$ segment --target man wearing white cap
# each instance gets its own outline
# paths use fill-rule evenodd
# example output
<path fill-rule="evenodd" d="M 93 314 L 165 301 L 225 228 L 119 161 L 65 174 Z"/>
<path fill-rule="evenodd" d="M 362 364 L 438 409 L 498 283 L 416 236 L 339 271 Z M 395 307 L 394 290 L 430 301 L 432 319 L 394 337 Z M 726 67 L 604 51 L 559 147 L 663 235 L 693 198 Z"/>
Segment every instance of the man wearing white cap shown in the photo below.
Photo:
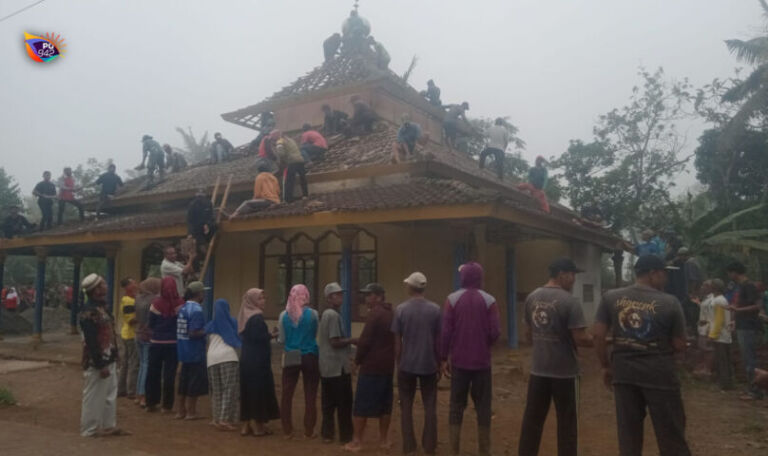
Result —
<path fill-rule="evenodd" d="M 353 439 L 352 411 L 353 397 L 350 367 L 351 345 L 357 343 L 357 339 L 345 338 L 342 326 L 342 321 L 339 311 L 343 301 L 343 289 L 337 282 L 327 284 L 324 290 L 327 306 L 320 319 L 318 333 L 319 365 L 321 377 L 321 402 L 322 416 L 321 435 L 324 443 L 333 443 L 335 435 L 335 415 L 338 415 L 339 435 L 339 443 L 347 443 Z"/>
<path fill-rule="evenodd" d="M 79 316 L 79 321 L 83 339 L 83 352 L 82 363 L 85 381 L 83 395 L 80 431 L 82 436 L 87 437 L 125 435 L 126 432 L 116 427 L 116 409 L 117 387 L 116 362 L 118 355 L 113 317 L 107 312 L 106 305 L 107 285 L 103 278 L 96 274 L 91 274 L 83 279 L 81 285 L 88 298 Z"/>
<path fill-rule="evenodd" d="M 440 358 L 438 346 L 441 328 L 441 311 L 438 305 L 426 299 L 424 295 L 428 279 L 420 272 L 414 272 L 404 281 L 410 298 L 399 305 L 396 309 L 391 329 L 395 336 L 395 353 L 398 370 L 398 386 L 401 409 L 401 421 L 403 441 L 403 454 L 415 453 L 417 446 L 413 423 L 413 404 L 418 382 L 421 390 L 425 421 L 422 437 L 422 448 L 425 454 L 435 454 L 437 442 L 437 420 L 436 405 Z"/>

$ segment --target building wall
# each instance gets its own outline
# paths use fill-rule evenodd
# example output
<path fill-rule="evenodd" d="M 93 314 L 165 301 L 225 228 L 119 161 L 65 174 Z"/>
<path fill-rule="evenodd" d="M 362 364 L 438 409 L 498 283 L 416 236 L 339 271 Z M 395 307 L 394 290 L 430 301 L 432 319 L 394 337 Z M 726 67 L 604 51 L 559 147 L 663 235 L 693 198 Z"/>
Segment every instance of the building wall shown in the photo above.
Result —
<path fill-rule="evenodd" d="M 346 90 L 334 96 L 330 96 L 319 99 L 281 108 L 275 112 L 275 122 L 276 128 L 285 131 L 300 130 L 303 124 L 307 122 L 316 127 L 323 125 L 324 115 L 321 110 L 322 104 L 328 104 L 332 109 L 347 112 L 351 118 L 352 111 L 352 107 L 349 100 L 352 95 L 357 94 L 365 101 L 375 107 L 373 100 L 373 93 L 370 88 L 357 91 L 351 90 Z"/>

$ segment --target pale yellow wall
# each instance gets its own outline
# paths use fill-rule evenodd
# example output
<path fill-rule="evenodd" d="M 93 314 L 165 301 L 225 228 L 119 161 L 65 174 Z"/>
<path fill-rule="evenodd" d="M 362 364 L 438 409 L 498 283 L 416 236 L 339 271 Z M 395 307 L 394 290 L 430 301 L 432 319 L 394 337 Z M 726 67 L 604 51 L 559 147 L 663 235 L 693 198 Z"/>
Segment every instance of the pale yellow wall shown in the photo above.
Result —
<path fill-rule="evenodd" d="M 324 120 L 324 115 L 321 109 L 323 104 L 327 104 L 333 109 L 345 112 L 351 116 L 352 114 L 352 107 L 349 100 L 352 95 L 356 94 L 364 101 L 371 105 L 376 109 L 371 90 L 369 89 L 355 92 L 349 92 L 342 94 L 281 108 L 275 112 L 275 122 L 276 128 L 285 131 L 300 130 L 303 124 L 307 122 L 315 126 L 322 125 Z"/>

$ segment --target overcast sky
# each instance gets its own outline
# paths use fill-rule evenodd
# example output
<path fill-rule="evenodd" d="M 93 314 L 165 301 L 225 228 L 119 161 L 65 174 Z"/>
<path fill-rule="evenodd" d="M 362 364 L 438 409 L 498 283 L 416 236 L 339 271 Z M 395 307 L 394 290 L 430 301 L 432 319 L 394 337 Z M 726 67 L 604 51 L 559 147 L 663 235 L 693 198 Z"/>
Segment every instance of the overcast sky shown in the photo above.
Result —
<path fill-rule="evenodd" d="M 146 133 L 178 147 L 183 143 L 173 127 L 191 127 L 195 133 L 220 131 L 236 145 L 251 141 L 256 132 L 223 121 L 219 114 L 256 103 L 322 62 L 322 39 L 339 30 L 354 1 L 350 0 L 240 0 L 129 1 L 50 0 L 0 23 L 0 166 L 17 179 L 27 195 L 46 168 L 58 176 L 63 166 L 82 163 L 89 157 L 115 160 L 119 171 L 137 165 L 141 157 L 140 137 Z M 663 67 L 669 77 L 688 77 L 696 86 L 731 74 L 737 64 L 722 42 L 727 38 L 750 38 L 762 21 L 758 0 L 474 0 L 361 0 L 360 14 L 370 20 L 374 37 L 386 46 L 392 57 L 391 68 L 401 75 L 415 54 L 420 60 L 409 82 L 419 88 L 432 77 L 442 89 L 444 102 L 470 101 L 472 116 L 509 116 L 528 145 L 525 157 L 558 155 L 565 150 L 570 139 L 589 139 L 596 116 L 624 104 L 637 80 L 637 66 Z M 54 32 L 66 38 L 67 55 L 50 64 L 33 63 L 24 53 L 23 32 L 37 33 Z M 29 4 L 34 0 L 0 0 L 0 18 Z M 699 127 L 689 126 L 688 148 L 695 147 Z"/>

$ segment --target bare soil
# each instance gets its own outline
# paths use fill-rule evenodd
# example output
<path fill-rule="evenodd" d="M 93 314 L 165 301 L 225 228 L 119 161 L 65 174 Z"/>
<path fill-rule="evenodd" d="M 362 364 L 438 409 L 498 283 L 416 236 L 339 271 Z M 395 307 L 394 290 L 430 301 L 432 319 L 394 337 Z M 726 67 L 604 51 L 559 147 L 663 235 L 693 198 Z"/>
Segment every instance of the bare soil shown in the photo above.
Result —
<path fill-rule="evenodd" d="M 323 444 L 318 440 L 283 440 L 278 422 L 270 423 L 275 436 L 257 438 L 216 431 L 208 425 L 208 419 L 189 422 L 175 421 L 172 416 L 146 413 L 127 399 L 119 398 L 118 421 L 120 426 L 132 432 L 132 436 L 95 439 L 85 439 L 78 436 L 82 374 L 70 356 L 68 362 L 53 362 L 47 367 L 0 374 L 0 387 L 10 389 L 19 405 L 0 408 L 0 454 L 9 456 L 24 455 L 212 455 L 221 456 L 254 453 L 294 456 L 320 456 L 345 454 L 338 444 Z M 739 392 L 722 393 L 708 381 L 692 379 L 686 376 L 683 391 L 688 419 L 688 438 L 694 455 L 740 456 L 768 454 L 768 403 L 746 403 L 738 400 Z M 510 351 L 499 347 L 494 355 L 493 450 L 496 455 L 516 455 L 520 424 L 525 401 L 526 381 L 523 367 L 528 365 L 528 350 Z M 597 364 L 592 353 L 587 351 L 582 359 L 584 373 L 581 384 L 580 441 L 582 455 L 618 455 L 613 398 L 601 383 Z M 448 454 L 447 431 L 448 399 L 447 380 L 442 380 L 439 395 L 439 454 Z M 465 416 L 462 446 L 465 454 L 476 454 L 474 411 L 470 405 Z M 554 407 L 550 412 L 542 443 L 541 455 L 556 455 Z M 396 405 L 391 434 L 394 444 L 392 454 L 400 454 L 399 410 Z M 658 455 L 651 425 L 646 423 L 645 455 Z M 303 411 L 301 406 L 303 393 L 299 385 L 294 402 L 294 426 L 300 427 Z M 368 430 L 365 454 L 382 453 L 376 447 L 375 425 Z M 210 417 L 208 400 L 204 397 L 199 409 Z M 420 402 L 417 402 L 417 423 L 421 423 Z M 46 349 L 37 349 L 34 354 L 38 360 Z M 279 392 L 279 368 L 275 365 L 276 378 Z M 76 344 L 68 341 L 67 346 L 75 350 Z M 9 355 L 0 348 L 0 357 Z M 50 347 L 54 354 L 62 349 Z"/>

